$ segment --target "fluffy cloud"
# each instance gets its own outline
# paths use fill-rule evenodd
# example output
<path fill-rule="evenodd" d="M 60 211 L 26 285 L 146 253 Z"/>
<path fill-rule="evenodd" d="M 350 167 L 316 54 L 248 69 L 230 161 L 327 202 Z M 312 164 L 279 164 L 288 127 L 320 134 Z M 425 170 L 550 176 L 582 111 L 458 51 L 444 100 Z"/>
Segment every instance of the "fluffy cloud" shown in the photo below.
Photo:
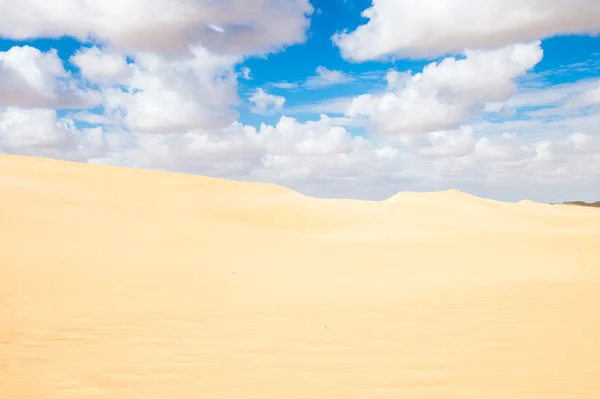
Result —
<path fill-rule="evenodd" d="M 365 94 L 355 98 L 346 112 L 349 117 L 364 116 L 369 117 L 373 132 L 390 133 L 423 133 L 454 128 L 483 110 L 486 102 L 504 100 L 517 90 L 514 80 L 528 71 L 542 59 L 542 50 L 538 41 L 534 43 L 513 45 L 496 50 L 486 51 L 466 50 L 464 59 L 447 58 L 439 63 L 432 63 L 426 66 L 421 73 L 414 74 L 392 71 L 387 75 L 388 89 L 384 94 L 378 95 Z"/>
<path fill-rule="evenodd" d="M 249 99 L 252 104 L 251 111 L 257 114 L 266 115 L 272 114 L 282 109 L 286 101 L 284 97 L 280 96 L 273 95 L 268 93 L 259 87 Z"/>
<path fill-rule="evenodd" d="M 131 130 L 155 133 L 167 133 L 198 129 L 217 129 L 229 125 L 238 116 L 230 107 L 238 102 L 237 89 L 237 78 L 233 68 L 236 58 L 231 56 L 221 56 L 213 54 L 202 48 L 192 48 L 193 54 L 185 58 L 169 59 L 161 55 L 150 53 L 139 53 L 134 56 L 134 62 L 128 65 L 128 74 L 123 75 L 124 79 L 115 81 L 115 87 L 105 89 L 103 93 L 105 110 L 107 116 Z M 82 73 L 89 76 L 95 74 L 96 66 L 89 70 L 82 64 Z"/>
<path fill-rule="evenodd" d="M 75 55 L 71 57 L 70 61 L 80 69 L 83 76 L 92 82 L 97 83 L 112 83 L 126 80 L 131 77 L 132 71 L 127 62 L 124 55 L 108 53 L 96 46 L 77 51 Z"/>
<path fill-rule="evenodd" d="M 0 106 L 37 107 L 66 108 L 84 108 L 91 107 L 100 102 L 98 94 L 81 88 L 78 84 L 64 68 L 62 62 L 58 56 L 56 50 L 51 50 L 45 53 L 35 48 L 28 46 L 15 46 L 4 52 L 0 52 Z"/>
<path fill-rule="evenodd" d="M 363 16 L 369 19 L 367 23 L 350 32 L 337 33 L 333 38 L 345 58 L 356 61 L 364 61 L 392 55 L 396 56 L 424 58 L 459 52 L 466 48 L 488 49 L 502 47 L 513 43 L 528 42 L 559 34 L 600 34 L 600 2 L 593 0 L 410 0 L 403 1 L 391 0 L 373 0 L 372 7 L 363 12 Z"/>
<path fill-rule="evenodd" d="M 352 138 L 344 128 L 332 126 L 327 116 L 322 115 L 320 120 L 301 123 L 292 118 L 283 116 L 277 125 L 273 126 L 262 125 L 260 129 L 256 134 L 257 141 L 270 155 L 279 156 L 311 156 L 346 153 L 355 148 L 360 139 Z"/>
<path fill-rule="evenodd" d="M 220 1 L 206 0 L 130 0 L 123 2 L 100 0 L 62 0 L 58 2 L 43 0 L 0 0 L 0 36 L 21 39 L 36 37 L 51 37 L 72 36 L 82 41 L 95 40 L 125 52 L 147 51 L 168 53 L 187 52 L 189 45 L 200 45 L 216 52 L 251 53 L 274 50 L 284 45 L 302 42 L 310 22 L 308 16 L 314 11 L 308 0 L 263 0 L 259 1 L 235 0 Z"/>
<path fill-rule="evenodd" d="M 252 80 L 251 73 L 251 69 L 247 67 L 243 67 L 241 73 L 242 73 L 242 77 L 246 80 Z"/>
<path fill-rule="evenodd" d="M 71 120 L 58 120 L 55 110 L 37 109 L 28 109 L 8 108 L 0 111 L 0 153 L 4 153 L 37 156 L 77 161 L 87 161 L 104 153 L 109 150 L 102 129 L 98 128 L 78 130 Z"/>
<path fill-rule="evenodd" d="M 330 70 L 323 66 L 316 67 L 316 75 L 308 78 L 305 82 L 304 86 L 309 89 L 313 89 L 351 82 L 355 80 L 352 76 L 341 71 L 334 70 Z"/>

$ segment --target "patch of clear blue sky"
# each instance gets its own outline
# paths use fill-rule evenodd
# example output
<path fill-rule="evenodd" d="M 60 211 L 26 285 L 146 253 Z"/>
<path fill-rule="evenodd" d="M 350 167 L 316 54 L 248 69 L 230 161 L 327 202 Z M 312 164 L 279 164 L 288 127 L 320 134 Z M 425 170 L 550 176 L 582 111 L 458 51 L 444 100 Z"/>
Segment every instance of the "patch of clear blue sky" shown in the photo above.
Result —
<path fill-rule="evenodd" d="M 272 124 L 277 122 L 279 115 L 265 116 L 252 114 L 247 104 L 247 100 L 254 90 L 261 87 L 273 94 L 285 96 L 287 101 L 284 109 L 313 104 L 335 98 L 354 96 L 367 92 L 381 90 L 385 84 L 383 78 L 385 71 L 394 68 L 400 71 L 419 71 L 427 64 L 435 60 L 415 60 L 373 61 L 361 63 L 348 62 L 341 57 L 339 50 L 330 40 L 334 33 L 345 29 L 352 30 L 368 21 L 361 16 L 362 11 L 370 6 L 371 0 L 311 0 L 315 9 L 305 43 L 290 46 L 278 52 L 261 57 L 251 57 L 237 67 L 248 66 L 251 70 L 252 80 L 240 80 L 239 88 L 242 104 L 238 107 L 241 122 L 259 127 L 261 122 Z M 543 40 L 544 58 L 531 73 L 537 76 L 536 82 L 542 86 L 573 82 L 583 79 L 600 76 L 600 38 L 580 36 L 563 36 Z M 5 51 L 14 46 L 30 45 L 44 51 L 54 48 L 64 62 L 67 70 L 77 74 L 77 69 L 67 61 L 77 49 L 92 44 L 83 44 L 74 39 L 66 37 L 58 39 L 35 39 L 23 41 L 0 39 L 0 51 Z M 320 65 L 332 70 L 340 70 L 353 76 L 357 79 L 345 84 L 310 90 L 302 87 L 296 90 L 289 90 L 270 87 L 270 83 L 284 81 L 301 84 L 306 78 L 315 74 L 315 70 Z M 317 114 L 300 114 L 294 116 L 301 121 L 318 118 Z M 68 111 L 60 111 L 61 116 Z"/>

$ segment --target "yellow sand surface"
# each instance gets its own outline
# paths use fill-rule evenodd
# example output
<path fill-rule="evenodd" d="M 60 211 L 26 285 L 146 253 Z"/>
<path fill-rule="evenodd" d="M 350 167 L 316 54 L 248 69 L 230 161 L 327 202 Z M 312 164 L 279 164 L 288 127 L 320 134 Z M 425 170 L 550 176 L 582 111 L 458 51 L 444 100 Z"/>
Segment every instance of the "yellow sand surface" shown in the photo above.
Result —
<path fill-rule="evenodd" d="M 445 399 L 600 399 L 600 210 L 591 208 L 484 200 L 456 191 L 429 193 L 402 193 L 382 202 L 313 199 L 280 186 L 0 155 L 0 399 L 116 398 L 123 399 L 203 399 L 370 398 Z"/>

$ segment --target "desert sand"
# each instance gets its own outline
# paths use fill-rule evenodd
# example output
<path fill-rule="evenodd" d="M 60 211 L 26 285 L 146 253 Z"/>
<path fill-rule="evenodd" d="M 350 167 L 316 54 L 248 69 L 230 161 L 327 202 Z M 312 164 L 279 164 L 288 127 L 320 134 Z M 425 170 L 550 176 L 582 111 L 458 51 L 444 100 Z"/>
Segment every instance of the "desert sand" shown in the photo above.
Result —
<path fill-rule="evenodd" d="M 280 399 L 288 398 L 533 399 L 596 399 L 600 397 L 600 210 L 592 208 L 483 200 L 457 191 L 430 193 L 401 193 L 383 202 L 314 199 L 279 186 L 13 156 L 0 156 L 0 399 L 105 398 L 140 399 L 233 398 Z"/>

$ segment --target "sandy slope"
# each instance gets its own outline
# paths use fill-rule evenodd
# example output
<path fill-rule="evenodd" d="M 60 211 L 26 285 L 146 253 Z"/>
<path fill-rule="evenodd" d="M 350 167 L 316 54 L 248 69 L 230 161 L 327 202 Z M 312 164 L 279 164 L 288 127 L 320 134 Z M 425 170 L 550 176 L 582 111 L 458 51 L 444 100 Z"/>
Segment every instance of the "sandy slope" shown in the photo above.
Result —
<path fill-rule="evenodd" d="M 508 204 L 479 199 L 459 192 L 422 194 L 402 193 L 382 203 L 315 199 L 275 186 L 0 155 L 0 398 L 21 399 L 67 398 L 180 399 L 254 398 L 259 399 L 310 398 L 510 399 L 600 398 L 600 212 L 596 209 L 528 203 Z"/>

